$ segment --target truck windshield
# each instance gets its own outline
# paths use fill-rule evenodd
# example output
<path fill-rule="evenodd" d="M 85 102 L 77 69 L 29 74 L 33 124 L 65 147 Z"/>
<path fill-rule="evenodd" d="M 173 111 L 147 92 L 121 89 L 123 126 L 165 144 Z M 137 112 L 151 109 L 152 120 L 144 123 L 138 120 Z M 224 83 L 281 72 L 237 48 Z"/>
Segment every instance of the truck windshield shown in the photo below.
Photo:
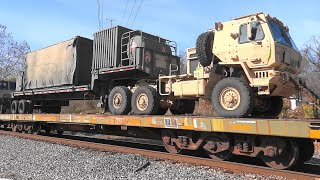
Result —
<path fill-rule="evenodd" d="M 10 82 L 10 90 L 15 90 L 16 88 L 16 82 Z"/>
<path fill-rule="evenodd" d="M 8 82 L 2 81 L 0 81 L 0 90 L 8 90 Z"/>
<path fill-rule="evenodd" d="M 275 41 L 292 48 L 296 51 L 299 52 L 299 51 L 294 42 L 290 36 L 288 32 L 287 32 L 276 22 L 272 20 L 268 22 L 271 29 L 272 33 L 273 36 Z"/>

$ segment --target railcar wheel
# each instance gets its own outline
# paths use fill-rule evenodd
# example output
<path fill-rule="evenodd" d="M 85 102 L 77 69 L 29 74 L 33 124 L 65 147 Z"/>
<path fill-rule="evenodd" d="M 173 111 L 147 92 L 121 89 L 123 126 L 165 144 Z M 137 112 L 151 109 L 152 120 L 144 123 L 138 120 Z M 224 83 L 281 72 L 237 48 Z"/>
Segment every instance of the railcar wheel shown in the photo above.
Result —
<path fill-rule="evenodd" d="M 174 134 L 174 132 L 166 129 L 164 130 L 162 130 L 161 137 L 162 135 L 163 144 L 166 150 L 170 153 L 174 154 L 178 154 L 180 153 L 182 149 L 178 147 L 174 141 L 172 140 L 177 138 L 176 137 Z"/>
<path fill-rule="evenodd" d="M 311 159 L 313 156 L 315 149 L 315 147 L 312 140 L 299 140 L 301 141 L 297 141 L 298 145 L 299 145 L 300 149 L 299 148 L 301 156 L 299 157 L 301 162 L 303 163 L 307 161 L 311 160 Z"/>
<path fill-rule="evenodd" d="M 230 149 L 230 138 L 225 134 L 221 134 L 217 135 L 214 135 L 210 136 L 206 139 L 206 143 L 203 147 L 211 159 L 218 161 L 228 160 L 232 156 L 232 152 Z"/>
<path fill-rule="evenodd" d="M 127 115 L 131 110 L 131 100 L 132 94 L 130 90 L 126 87 L 122 86 L 115 86 L 111 91 L 109 95 L 108 102 L 109 111 L 113 114 L 116 115 Z"/>
<path fill-rule="evenodd" d="M 265 164 L 272 168 L 279 169 L 290 169 L 294 167 L 298 161 L 299 159 L 299 147 L 296 141 L 295 141 L 291 139 L 277 138 L 268 144 L 266 148 L 269 148 L 268 152 L 272 154 L 273 155 L 261 155 L 261 159 L 265 162 Z"/>

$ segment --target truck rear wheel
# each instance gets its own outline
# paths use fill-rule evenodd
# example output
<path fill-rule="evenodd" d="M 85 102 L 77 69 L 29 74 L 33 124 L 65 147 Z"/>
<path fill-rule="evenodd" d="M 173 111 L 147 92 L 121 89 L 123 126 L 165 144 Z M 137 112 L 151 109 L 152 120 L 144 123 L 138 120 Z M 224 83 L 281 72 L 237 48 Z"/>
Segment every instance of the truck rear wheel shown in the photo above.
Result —
<path fill-rule="evenodd" d="M 131 100 L 132 94 L 130 90 L 127 87 L 123 86 L 115 86 L 111 91 L 109 95 L 108 102 L 109 111 L 113 114 L 116 115 L 127 115 L 131 110 Z"/>
<path fill-rule="evenodd" d="M 214 36 L 214 32 L 213 31 L 209 31 L 209 32 L 202 33 L 198 38 L 196 44 L 196 49 L 198 56 L 199 61 L 201 65 L 205 67 L 210 65 L 212 61 L 214 56 L 212 52 Z"/>
<path fill-rule="evenodd" d="M 273 96 L 269 97 L 257 97 L 260 99 L 257 101 L 262 102 L 257 104 L 256 105 L 252 114 L 253 117 L 261 117 L 274 118 L 278 117 L 281 112 L 282 112 L 283 104 L 283 98 L 279 96 Z"/>
<path fill-rule="evenodd" d="M 213 107 L 220 116 L 225 117 L 244 117 L 248 116 L 252 112 L 254 105 L 254 97 L 250 86 L 245 82 L 239 78 L 233 77 L 223 79 L 217 83 L 214 89 L 213 88 L 211 99 Z"/>
<path fill-rule="evenodd" d="M 26 114 L 28 109 L 28 104 L 26 100 L 20 100 L 18 104 L 18 113 L 21 114 Z"/>
<path fill-rule="evenodd" d="M 137 88 L 133 94 L 131 103 L 132 105 L 132 109 L 134 114 L 141 115 L 154 115 L 158 113 L 160 106 L 160 102 L 158 97 L 158 93 L 156 89 L 150 86 L 142 86 L 138 88 Z"/>
<path fill-rule="evenodd" d="M 17 114 L 18 112 L 18 105 L 19 101 L 15 100 L 13 102 L 12 100 L 11 107 L 11 113 L 13 114 Z"/>
<path fill-rule="evenodd" d="M 192 114 L 193 114 L 193 113 L 195 109 L 195 100 L 193 99 L 182 99 L 175 101 L 175 102 L 170 109 L 171 113 L 174 115 L 175 115 Z"/>

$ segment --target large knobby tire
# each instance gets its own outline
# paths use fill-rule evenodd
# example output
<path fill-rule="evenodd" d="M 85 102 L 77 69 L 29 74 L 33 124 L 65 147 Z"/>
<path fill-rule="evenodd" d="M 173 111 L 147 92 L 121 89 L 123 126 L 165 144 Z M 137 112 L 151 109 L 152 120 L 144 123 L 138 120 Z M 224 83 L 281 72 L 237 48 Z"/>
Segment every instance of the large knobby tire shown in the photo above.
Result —
<path fill-rule="evenodd" d="M 265 97 L 261 100 L 265 101 L 263 104 L 255 107 L 253 113 L 252 111 L 252 116 L 255 117 L 260 117 L 273 118 L 277 118 L 282 111 L 283 107 L 283 98 L 279 96 L 272 96 L 270 97 Z"/>
<path fill-rule="evenodd" d="M 15 100 L 13 102 L 12 100 L 11 107 L 11 113 L 13 114 L 17 114 L 18 112 L 18 105 L 19 101 Z"/>
<path fill-rule="evenodd" d="M 131 102 L 132 106 L 132 110 L 134 114 L 141 115 L 155 115 L 158 113 L 160 106 L 160 101 L 158 95 L 158 93 L 156 89 L 150 86 L 141 86 L 136 89 L 132 96 L 132 100 Z"/>
<path fill-rule="evenodd" d="M 172 107 L 170 107 L 170 110 L 173 115 L 178 115 L 189 114 L 193 114 L 193 113 L 195 109 L 195 100 L 193 99 L 183 99 L 175 101 L 176 105 L 174 103 Z"/>
<path fill-rule="evenodd" d="M 239 78 L 234 77 L 230 77 L 224 79 L 217 83 L 214 89 L 213 88 L 211 99 L 213 107 L 218 114 L 223 117 L 230 117 L 234 118 L 239 117 L 246 117 L 250 115 L 253 110 L 254 106 L 254 96 L 251 87 L 245 82 Z"/>
<path fill-rule="evenodd" d="M 198 38 L 196 44 L 196 49 L 198 56 L 199 61 L 201 65 L 205 67 L 210 65 L 212 61 L 214 56 L 212 52 L 214 36 L 214 32 L 213 31 L 209 31 L 209 32 L 202 33 Z"/>
<path fill-rule="evenodd" d="M 108 102 L 109 111 L 113 114 L 116 115 L 127 115 L 131 110 L 131 101 L 132 93 L 127 87 L 123 86 L 115 86 L 111 91 L 109 95 Z"/>
<path fill-rule="evenodd" d="M 26 114 L 28 110 L 28 104 L 26 100 L 20 100 L 18 104 L 18 113 L 21 114 Z"/>

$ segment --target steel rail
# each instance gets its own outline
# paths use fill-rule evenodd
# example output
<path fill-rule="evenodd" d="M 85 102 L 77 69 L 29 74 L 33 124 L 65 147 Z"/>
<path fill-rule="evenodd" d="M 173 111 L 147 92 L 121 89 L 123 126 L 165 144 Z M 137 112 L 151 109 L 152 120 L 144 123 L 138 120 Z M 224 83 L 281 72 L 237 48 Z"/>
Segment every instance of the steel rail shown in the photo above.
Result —
<path fill-rule="evenodd" d="M 181 155 L 167 153 L 141 149 L 137 148 L 132 148 L 120 146 L 110 145 L 90 142 L 78 140 L 74 140 L 62 138 L 45 136 L 29 134 L 15 133 L 13 132 L 0 130 L 0 135 L 17 137 L 22 138 L 53 143 L 65 145 L 74 147 L 78 147 L 94 149 L 104 151 L 110 151 L 129 154 L 137 154 L 148 157 L 166 160 L 176 161 L 176 162 L 207 166 L 215 168 L 225 169 L 229 172 L 237 172 L 257 174 L 266 175 L 273 175 L 283 177 L 288 179 L 315 180 L 320 180 L 320 175 L 311 174 L 300 172 L 284 170 L 279 170 L 273 169 L 266 167 L 244 164 L 234 162 L 220 161 L 215 161 L 210 159 Z"/>

